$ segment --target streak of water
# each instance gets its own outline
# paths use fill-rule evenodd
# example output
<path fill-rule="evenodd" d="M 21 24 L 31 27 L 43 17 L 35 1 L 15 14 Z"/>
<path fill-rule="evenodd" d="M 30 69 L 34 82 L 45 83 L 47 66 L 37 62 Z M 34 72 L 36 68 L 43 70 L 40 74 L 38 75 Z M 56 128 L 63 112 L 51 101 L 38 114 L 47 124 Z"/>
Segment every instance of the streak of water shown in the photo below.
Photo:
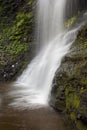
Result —
<path fill-rule="evenodd" d="M 65 31 L 63 23 L 64 19 L 64 10 L 66 2 L 66 0 L 53 0 L 55 1 L 49 0 L 38 0 L 38 26 L 37 28 L 38 32 L 37 36 L 38 38 L 37 42 L 39 42 L 41 46 L 39 53 L 36 56 L 31 62 L 23 73 L 17 80 L 14 84 L 14 88 L 10 94 L 13 97 L 15 97 L 13 102 L 10 104 L 16 107 L 20 107 L 22 108 L 38 106 L 43 105 L 48 105 L 51 88 L 52 81 L 54 77 L 56 71 L 60 66 L 62 59 L 69 51 L 71 45 L 75 39 L 78 28 L 73 29 L 69 31 Z"/>
<path fill-rule="evenodd" d="M 37 106 L 40 105 L 48 105 L 50 90 L 51 92 L 51 86 L 54 75 L 58 67 L 60 66 L 62 59 L 69 49 L 71 44 L 75 38 L 76 37 L 76 33 L 74 33 L 78 30 L 76 29 L 73 30 L 68 32 L 67 33 L 58 35 L 57 37 L 42 49 L 39 53 L 32 61 L 28 66 L 27 68 L 14 84 L 16 90 L 13 90 L 11 93 L 11 95 L 15 97 L 15 99 L 13 103 L 11 104 L 17 107 L 30 107 L 30 104 Z"/>

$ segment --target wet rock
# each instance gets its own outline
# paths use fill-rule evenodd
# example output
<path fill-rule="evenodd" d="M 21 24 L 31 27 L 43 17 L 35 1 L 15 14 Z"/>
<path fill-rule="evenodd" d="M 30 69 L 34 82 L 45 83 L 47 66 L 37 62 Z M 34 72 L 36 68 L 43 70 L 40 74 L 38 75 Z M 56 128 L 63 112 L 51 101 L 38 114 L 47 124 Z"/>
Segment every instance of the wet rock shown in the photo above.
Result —
<path fill-rule="evenodd" d="M 53 83 L 52 93 L 53 99 L 51 96 L 51 105 L 57 110 L 63 112 L 68 115 L 69 119 L 71 119 L 74 125 L 80 130 L 78 120 L 81 122 L 81 125 L 84 129 L 87 128 L 87 92 L 87 24 L 81 28 L 77 36 L 77 38 L 73 44 L 71 48 L 71 52 L 68 54 L 66 56 L 62 62 L 61 66 L 60 67 L 57 71 L 54 78 Z"/>
<path fill-rule="evenodd" d="M 33 53 L 34 47 L 35 46 L 32 42 L 33 38 L 34 20 L 34 10 L 33 6 L 35 6 L 35 2 L 31 0 L 28 1 L 24 0 L 15 1 L 13 0 L 8 1 L 6 0 L 1 0 L 0 3 L 0 40 L 0 82 L 6 81 L 10 81 L 16 78 L 17 74 L 21 73 L 21 72 L 28 63 L 30 61 L 32 53 L 31 54 L 31 50 Z"/>

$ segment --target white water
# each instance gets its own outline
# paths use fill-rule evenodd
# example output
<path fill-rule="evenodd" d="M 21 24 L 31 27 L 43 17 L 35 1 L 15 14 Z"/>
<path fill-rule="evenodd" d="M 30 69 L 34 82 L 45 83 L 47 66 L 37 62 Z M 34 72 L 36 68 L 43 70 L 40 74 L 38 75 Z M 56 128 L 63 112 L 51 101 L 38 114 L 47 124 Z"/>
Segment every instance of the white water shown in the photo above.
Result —
<path fill-rule="evenodd" d="M 29 107 L 41 105 L 48 105 L 49 97 L 50 94 L 52 81 L 54 77 L 56 71 L 59 67 L 61 63 L 63 57 L 67 54 L 72 43 L 75 40 L 76 36 L 75 31 L 76 33 L 76 29 L 73 30 L 68 32 L 64 29 L 64 24 L 63 26 L 64 20 L 64 15 L 63 17 L 65 5 L 66 4 L 66 0 L 38 0 L 38 12 L 37 16 L 38 18 L 37 33 L 38 31 L 37 38 L 38 36 L 37 41 L 39 45 L 40 43 L 40 50 L 36 57 L 34 58 L 28 66 L 27 68 L 14 84 L 14 89 L 11 93 L 12 96 L 15 97 L 14 101 L 11 105 L 18 107 Z"/>
<path fill-rule="evenodd" d="M 45 45 L 43 44 L 49 44 L 51 43 L 49 42 L 54 40 L 56 36 L 58 36 L 59 33 L 63 32 L 64 28 L 64 12 L 65 8 L 66 0 L 36 0 L 38 1 L 37 12 L 37 21 L 38 19 L 37 29 L 36 29 L 38 33 L 37 36 L 38 37 L 37 40 L 41 46 L 41 47 Z"/>

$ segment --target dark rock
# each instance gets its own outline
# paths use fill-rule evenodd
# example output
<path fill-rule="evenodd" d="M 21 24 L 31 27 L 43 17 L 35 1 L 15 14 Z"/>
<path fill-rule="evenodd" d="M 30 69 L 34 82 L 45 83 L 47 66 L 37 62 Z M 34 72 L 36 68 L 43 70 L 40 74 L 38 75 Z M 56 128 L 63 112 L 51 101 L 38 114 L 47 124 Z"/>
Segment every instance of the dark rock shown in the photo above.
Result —
<path fill-rule="evenodd" d="M 53 83 L 52 93 L 51 98 L 51 104 L 55 109 L 60 111 L 63 112 L 68 115 L 68 116 L 72 121 L 75 124 L 73 125 L 79 126 L 77 125 L 76 125 L 78 120 L 82 122 L 83 125 L 87 125 L 87 24 L 81 28 L 77 36 L 77 38 L 73 44 L 71 48 L 71 52 L 65 56 L 60 67 L 57 71 L 54 78 Z M 80 130 L 82 129 L 77 128 Z"/>
<path fill-rule="evenodd" d="M 33 54 L 33 49 L 34 51 L 35 46 L 32 42 L 33 38 L 34 20 L 34 10 L 35 2 L 31 0 L 27 1 L 28 0 L 8 0 L 10 1 L 5 0 L 1 0 L 0 3 L 0 40 L 0 82 L 6 81 L 10 81 L 15 79 L 18 74 L 21 73 L 24 68 L 29 62 L 30 61 Z"/>

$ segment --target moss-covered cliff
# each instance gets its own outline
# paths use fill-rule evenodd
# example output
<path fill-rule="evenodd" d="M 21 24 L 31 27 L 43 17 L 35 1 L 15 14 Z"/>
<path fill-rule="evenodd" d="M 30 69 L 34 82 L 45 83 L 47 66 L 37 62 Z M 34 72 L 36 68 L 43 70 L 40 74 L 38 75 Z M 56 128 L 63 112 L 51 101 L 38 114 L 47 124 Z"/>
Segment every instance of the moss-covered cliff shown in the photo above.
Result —
<path fill-rule="evenodd" d="M 34 21 L 33 9 L 34 7 L 34 0 L 5 0 L 1 0 L 0 3 L 0 81 L 4 81 L 12 79 L 21 67 L 22 67 L 26 60 L 25 61 L 25 56 L 27 52 L 29 52 L 32 46 L 33 31 Z"/>
<path fill-rule="evenodd" d="M 51 105 L 56 109 L 67 114 L 68 116 L 72 121 L 73 126 L 75 126 L 74 130 L 75 130 L 76 127 L 79 130 L 87 130 L 87 24 L 81 28 L 77 36 L 77 38 L 73 44 L 71 48 L 71 52 L 68 54 L 66 56 L 62 62 L 61 66 L 56 73 L 53 83 L 53 87 L 51 95 L 52 97 L 51 101 Z"/>

